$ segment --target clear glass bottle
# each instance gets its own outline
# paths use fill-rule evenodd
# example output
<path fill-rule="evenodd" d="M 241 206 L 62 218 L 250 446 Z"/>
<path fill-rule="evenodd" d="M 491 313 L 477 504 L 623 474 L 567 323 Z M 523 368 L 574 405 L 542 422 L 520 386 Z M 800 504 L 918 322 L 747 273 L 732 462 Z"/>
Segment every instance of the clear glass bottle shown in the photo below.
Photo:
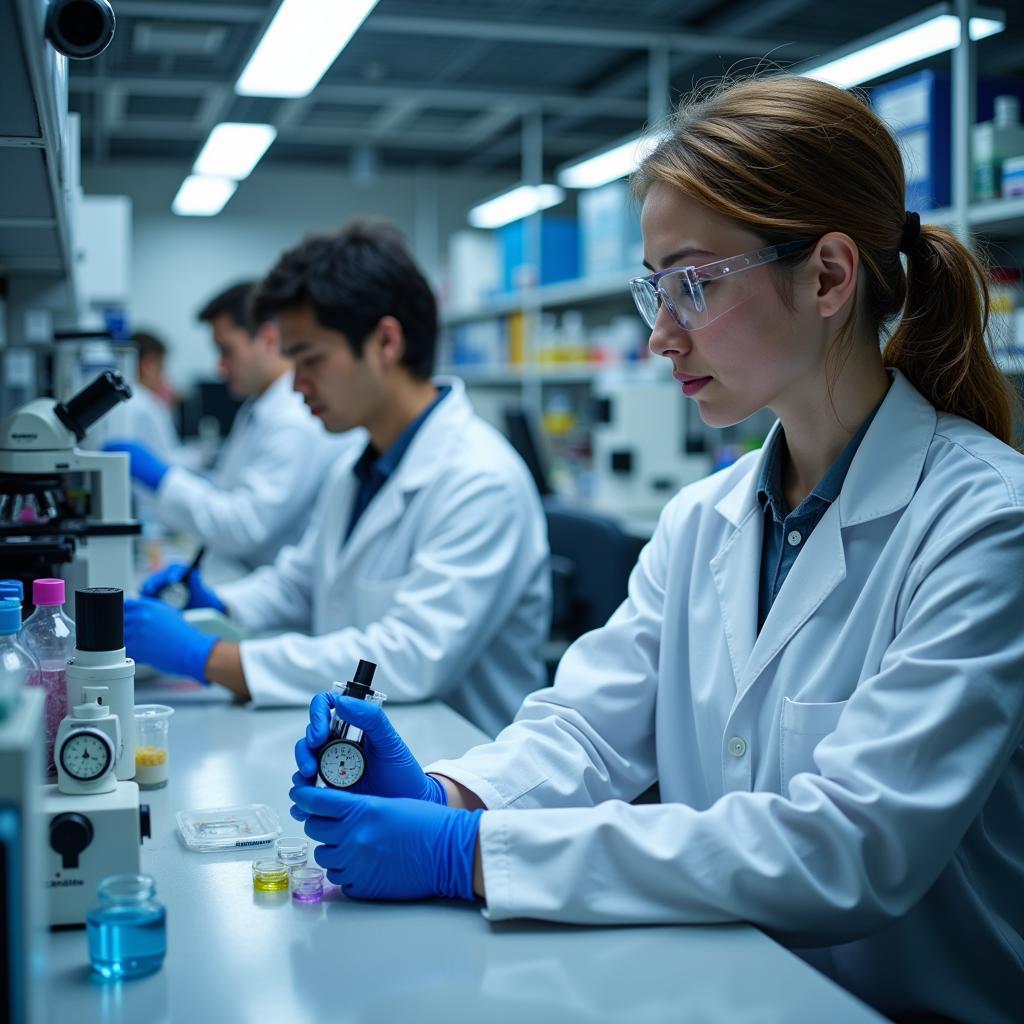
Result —
<path fill-rule="evenodd" d="M 20 691 L 40 670 L 38 661 L 18 640 L 17 635 L 21 628 L 21 603 L 16 597 L 0 598 L 0 717 L 4 717 L 17 699 Z"/>
<path fill-rule="evenodd" d="M 75 625 L 63 612 L 62 607 L 65 602 L 65 581 L 61 579 L 35 579 L 32 587 L 35 610 L 23 625 L 20 639 L 24 645 L 39 661 L 40 669 L 38 675 L 28 685 L 42 685 L 46 691 L 45 712 L 45 759 L 47 776 L 56 775 L 54 759 L 54 742 L 60 722 L 68 713 L 66 663 L 75 651 Z"/>
<path fill-rule="evenodd" d="M 105 978 L 114 979 L 134 977 L 150 973 L 159 969 L 166 955 L 166 914 L 164 906 L 155 896 L 155 881 L 150 875 L 125 874 L 109 876 L 100 882 L 97 892 L 98 903 L 88 911 L 86 922 L 90 960 L 94 970 Z"/>

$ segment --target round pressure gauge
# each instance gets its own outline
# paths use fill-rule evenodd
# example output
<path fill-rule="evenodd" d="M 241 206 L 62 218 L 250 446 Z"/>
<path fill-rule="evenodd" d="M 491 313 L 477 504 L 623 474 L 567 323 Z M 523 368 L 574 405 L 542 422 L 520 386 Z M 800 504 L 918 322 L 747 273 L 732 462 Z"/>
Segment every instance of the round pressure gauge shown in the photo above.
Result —
<path fill-rule="evenodd" d="M 360 780 L 365 772 L 366 762 L 364 753 L 360 745 L 350 740 L 337 739 L 327 743 L 320 751 L 318 761 L 318 774 L 327 786 L 340 789 L 349 788 Z"/>
<path fill-rule="evenodd" d="M 60 749 L 59 756 L 61 767 L 70 777 L 83 782 L 93 781 L 103 776 L 114 764 L 114 750 L 107 736 L 98 730 L 88 729 L 80 729 L 72 732 L 65 738 Z"/>

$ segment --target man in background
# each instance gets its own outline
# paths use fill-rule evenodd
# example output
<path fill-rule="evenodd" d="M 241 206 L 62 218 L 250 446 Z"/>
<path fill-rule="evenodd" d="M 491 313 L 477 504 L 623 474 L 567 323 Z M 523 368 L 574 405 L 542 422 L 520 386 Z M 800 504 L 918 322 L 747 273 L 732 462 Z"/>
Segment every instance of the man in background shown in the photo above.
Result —
<path fill-rule="evenodd" d="M 155 493 L 155 514 L 167 529 L 188 533 L 215 555 L 254 568 L 272 563 L 281 548 L 298 540 L 306 526 L 328 468 L 346 445 L 331 438 L 293 390 L 292 363 L 280 354 L 276 327 L 270 323 L 254 323 L 249 320 L 248 303 L 252 281 L 237 282 L 209 300 L 197 316 L 209 326 L 219 356 L 218 371 L 232 397 L 244 400 L 209 478 L 165 460 L 149 445 L 134 441 L 112 441 L 106 449 L 129 452 L 133 480 Z"/>

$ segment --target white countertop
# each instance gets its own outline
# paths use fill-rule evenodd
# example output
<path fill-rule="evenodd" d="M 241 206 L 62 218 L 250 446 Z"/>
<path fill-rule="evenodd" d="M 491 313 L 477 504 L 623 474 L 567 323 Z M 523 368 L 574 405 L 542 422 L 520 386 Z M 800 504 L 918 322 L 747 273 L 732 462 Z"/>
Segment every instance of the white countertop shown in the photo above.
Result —
<path fill-rule="evenodd" d="M 162 970 L 148 977 L 107 983 L 90 973 L 84 929 L 51 934 L 49 954 L 49 1019 L 56 1024 L 302 1024 L 306 1022 L 509 1022 L 658 1021 L 870 1024 L 883 1019 L 754 928 L 743 926 L 572 928 L 536 922 L 488 923 L 475 906 L 441 901 L 398 904 L 349 902 L 334 888 L 320 905 L 299 906 L 286 894 L 256 894 L 251 883 L 252 851 L 202 855 L 187 850 L 177 836 L 174 816 L 177 810 L 260 802 L 276 810 L 286 834 L 301 835 L 301 827 L 288 816 L 292 750 L 308 719 L 304 710 L 257 710 L 231 704 L 213 687 L 206 700 L 181 703 L 171 723 L 170 785 L 142 795 L 151 808 L 153 837 L 142 848 L 142 870 L 152 874 L 168 913 L 168 954 Z M 397 727 L 422 762 L 463 752 L 486 737 L 443 704 L 387 708 Z M 139 687 L 137 702 L 167 698 L 167 688 Z"/>

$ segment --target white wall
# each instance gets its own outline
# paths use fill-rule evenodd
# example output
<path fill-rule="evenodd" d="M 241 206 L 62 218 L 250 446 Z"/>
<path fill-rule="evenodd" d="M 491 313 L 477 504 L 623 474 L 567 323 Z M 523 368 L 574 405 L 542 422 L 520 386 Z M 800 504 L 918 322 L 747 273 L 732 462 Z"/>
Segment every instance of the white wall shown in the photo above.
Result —
<path fill-rule="evenodd" d="M 133 212 L 130 320 L 134 327 L 151 329 L 165 339 L 170 347 L 169 374 L 176 385 L 184 390 L 195 378 L 213 376 L 214 356 L 206 327 L 196 322 L 195 313 L 211 295 L 235 280 L 264 274 L 284 249 L 296 243 L 308 232 L 333 228 L 360 214 L 390 218 L 404 231 L 420 263 L 436 287 L 440 285 L 448 235 L 466 225 L 466 210 L 478 200 L 510 184 L 506 179 L 443 175 L 426 170 L 411 174 L 380 174 L 372 185 L 354 184 L 346 167 L 335 172 L 322 170 L 278 170 L 258 168 L 239 188 L 222 213 L 212 218 L 175 216 L 169 206 L 188 169 L 159 167 L 152 164 L 112 164 L 82 167 L 83 190 L 88 194 L 124 194 L 132 198 Z"/>

